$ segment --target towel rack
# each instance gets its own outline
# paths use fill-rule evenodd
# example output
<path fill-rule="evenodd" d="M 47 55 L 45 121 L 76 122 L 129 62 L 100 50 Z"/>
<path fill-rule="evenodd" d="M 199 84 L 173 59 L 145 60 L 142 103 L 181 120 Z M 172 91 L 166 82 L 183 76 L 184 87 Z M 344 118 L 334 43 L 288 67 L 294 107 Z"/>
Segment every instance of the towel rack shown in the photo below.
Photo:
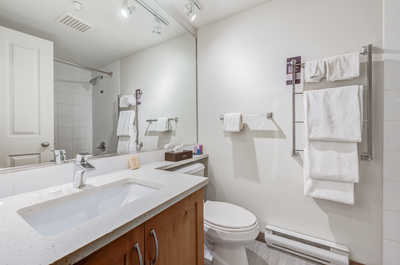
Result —
<path fill-rule="evenodd" d="M 120 106 L 121 100 L 121 95 L 118 95 L 117 101 L 118 107 L 118 119 L 119 121 L 119 116 L 121 111 L 124 111 L 135 110 L 135 119 L 136 137 L 135 141 L 136 145 L 136 150 L 139 151 L 143 148 L 143 142 L 140 142 L 139 129 L 139 125 L 138 127 L 139 121 L 139 114 L 138 116 L 139 110 L 139 106 L 141 103 L 140 99 L 144 92 L 140 89 L 136 89 L 135 94 L 135 99 L 136 103 L 134 106 L 130 105 L 127 107 L 122 107 Z"/>
<path fill-rule="evenodd" d="M 259 115 L 261 116 L 265 116 L 266 119 L 273 119 L 273 113 L 271 112 L 268 113 Z M 224 119 L 224 114 L 221 114 L 219 117 L 219 118 L 222 122 Z"/>
<path fill-rule="evenodd" d="M 366 119 L 362 122 L 367 125 L 367 146 L 368 150 L 360 155 L 361 160 L 370 161 L 373 159 L 373 151 L 372 128 L 372 104 L 373 74 L 373 70 L 372 51 L 374 45 L 370 44 L 361 48 L 360 55 L 367 56 L 366 70 L 367 84 L 366 83 L 367 89 L 364 91 L 367 91 L 366 95 L 367 99 L 365 102 L 367 103 L 366 112 Z M 293 71 L 293 66 L 304 68 L 305 63 L 300 63 L 295 59 L 288 63 L 290 64 L 292 71 L 291 70 L 292 78 L 292 142 L 292 156 L 296 156 L 299 152 L 303 152 L 304 150 L 296 148 L 296 124 L 304 124 L 304 121 L 296 121 L 296 95 L 301 95 L 305 93 L 301 92 L 296 92 L 296 71 L 297 70 Z"/>
<path fill-rule="evenodd" d="M 173 121 L 178 122 L 179 118 L 177 117 L 173 117 L 175 118 L 169 118 L 168 121 Z M 157 119 L 149 119 L 145 121 L 149 123 L 153 122 L 157 122 L 159 120 Z"/>
<path fill-rule="evenodd" d="M 122 107 L 120 106 L 121 100 L 121 95 L 118 95 L 117 101 L 118 107 L 118 116 L 122 110 L 123 111 L 136 110 L 136 106 L 129 105 L 128 107 Z"/>

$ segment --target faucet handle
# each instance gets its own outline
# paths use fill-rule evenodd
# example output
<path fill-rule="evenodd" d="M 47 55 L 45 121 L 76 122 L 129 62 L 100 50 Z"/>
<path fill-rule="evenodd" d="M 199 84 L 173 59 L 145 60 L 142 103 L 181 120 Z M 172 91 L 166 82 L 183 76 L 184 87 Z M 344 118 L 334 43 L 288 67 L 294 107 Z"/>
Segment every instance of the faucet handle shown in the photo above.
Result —
<path fill-rule="evenodd" d="M 88 159 L 92 156 L 88 153 L 78 153 L 76 156 L 75 162 L 78 164 L 84 164 L 88 163 Z"/>
<path fill-rule="evenodd" d="M 54 150 L 56 164 L 61 164 L 65 162 L 67 158 L 66 157 L 66 151 L 64 150 Z"/>
<path fill-rule="evenodd" d="M 93 156 L 88 153 L 78 153 L 75 160 L 75 164 L 80 166 L 80 167 L 85 169 L 86 170 L 96 169 L 95 168 L 95 167 L 88 162 L 88 159 Z"/>

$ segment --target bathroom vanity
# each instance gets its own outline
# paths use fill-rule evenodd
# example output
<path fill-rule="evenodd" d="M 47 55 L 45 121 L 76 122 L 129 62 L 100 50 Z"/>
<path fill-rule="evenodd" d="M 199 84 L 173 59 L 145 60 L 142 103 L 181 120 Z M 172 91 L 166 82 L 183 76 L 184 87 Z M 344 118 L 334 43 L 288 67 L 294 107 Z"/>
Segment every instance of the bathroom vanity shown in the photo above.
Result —
<path fill-rule="evenodd" d="M 207 178 L 168 171 L 175 167 L 201 160 L 205 162 L 206 155 L 189 160 L 176 163 L 162 161 L 154 162 L 144 165 L 138 170 L 121 170 L 90 178 L 85 189 L 74 189 L 71 183 L 21 194 L 1 199 L 0 204 L 2 216 L 0 220 L 0 250 L 1 264 L 15 265 L 26 264 L 34 265 L 51 264 L 97 264 L 132 264 L 136 265 L 147 264 L 203 264 L 203 247 L 204 243 L 203 220 L 203 190 L 207 183 Z"/>
<path fill-rule="evenodd" d="M 143 224 L 135 228 L 79 262 L 75 265 L 107 265 L 111 264 L 120 265 L 133 265 L 152 264 L 165 265 L 170 264 L 178 265 L 193 264 L 202 265 L 204 257 L 203 252 L 204 237 L 203 226 L 203 190 L 199 190 L 149 220 Z"/>

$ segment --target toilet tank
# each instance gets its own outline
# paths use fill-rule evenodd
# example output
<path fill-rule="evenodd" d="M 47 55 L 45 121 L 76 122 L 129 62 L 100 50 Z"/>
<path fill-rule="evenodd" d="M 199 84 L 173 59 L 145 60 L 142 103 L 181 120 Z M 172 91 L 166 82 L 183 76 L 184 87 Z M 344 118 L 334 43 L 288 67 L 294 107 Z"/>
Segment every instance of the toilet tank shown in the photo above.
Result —
<path fill-rule="evenodd" d="M 200 163 L 196 163 L 188 166 L 183 167 L 175 171 L 175 172 L 179 172 L 181 173 L 193 175 L 200 176 L 205 176 L 205 167 L 204 165 Z"/>

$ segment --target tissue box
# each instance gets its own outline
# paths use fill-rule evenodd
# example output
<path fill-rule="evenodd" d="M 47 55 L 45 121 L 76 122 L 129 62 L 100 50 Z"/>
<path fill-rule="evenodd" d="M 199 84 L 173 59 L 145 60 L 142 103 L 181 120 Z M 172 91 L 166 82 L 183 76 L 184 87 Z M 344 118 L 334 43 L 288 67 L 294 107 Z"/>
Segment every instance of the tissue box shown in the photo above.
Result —
<path fill-rule="evenodd" d="M 191 151 L 184 151 L 182 152 L 166 152 L 165 155 L 165 160 L 167 161 L 176 162 L 188 159 L 191 159 L 193 156 L 193 152 Z"/>

